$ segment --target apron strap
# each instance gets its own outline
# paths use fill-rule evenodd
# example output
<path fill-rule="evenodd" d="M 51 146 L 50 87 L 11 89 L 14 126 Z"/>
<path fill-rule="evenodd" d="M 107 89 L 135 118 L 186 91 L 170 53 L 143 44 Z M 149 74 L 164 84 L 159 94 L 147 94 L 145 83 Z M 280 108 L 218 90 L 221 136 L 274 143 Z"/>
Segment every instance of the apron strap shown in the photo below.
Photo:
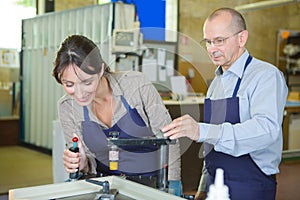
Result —
<path fill-rule="evenodd" d="M 252 56 L 250 55 L 249 55 L 245 64 L 244 67 L 243 73 L 241 78 L 239 78 L 236 84 L 232 97 L 236 97 L 238 91 L 240 86 L 241 80 L 247 67 L 251 61 L 252 60 Z"/>
<path fill-rule="evenodd" d="M 84 114 L 84 120 L 86 121 L 90 121 L 89 114 L 87 107 L 88 106 L 84 106 L 83 108 Z"/>
<path fill-rule="evenodd" d="M 126 100 L 122 95 L 121 98 L 122 102 L 125 107 L 128 112 L 131 108 L 130 106 Z"/>

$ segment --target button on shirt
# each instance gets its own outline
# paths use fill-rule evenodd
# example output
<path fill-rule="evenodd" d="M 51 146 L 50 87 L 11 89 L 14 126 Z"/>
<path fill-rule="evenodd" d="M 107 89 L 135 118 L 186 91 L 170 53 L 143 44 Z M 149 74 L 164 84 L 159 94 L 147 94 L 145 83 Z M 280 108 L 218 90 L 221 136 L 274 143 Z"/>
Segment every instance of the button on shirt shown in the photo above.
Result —
<path fill-rule="evenodd" d="M 223 72 L 220 65 L 215 72 L 215 77 L 210 86 L 207 93 L 207 98 L 214 100 L 232 97 L 233 92 L 238 78 L 242 78 L 241 84 L 237 94 L 239 98 L 239 109 L 241 123 L 234 124 L 226 123 L 217 125 L 204 123 L 199 123 L 200 131 L 200 137 L 198 142 L 206 142 L 214 145 L 214 150 L 235 156 L 240 156 L 249 153 L 253 160 L 266 175 L 275 174 L 279 172 L 279 164 L 281 160 L 282 150 L 282 124 L 284 108 L 288 91 L 283 74 L 276 67 L 269 63 L 253 58 L 251 62 L 243 74 L 243 67 L 250 53 L 246 50 L 243 54 L 227 71 Z"/>

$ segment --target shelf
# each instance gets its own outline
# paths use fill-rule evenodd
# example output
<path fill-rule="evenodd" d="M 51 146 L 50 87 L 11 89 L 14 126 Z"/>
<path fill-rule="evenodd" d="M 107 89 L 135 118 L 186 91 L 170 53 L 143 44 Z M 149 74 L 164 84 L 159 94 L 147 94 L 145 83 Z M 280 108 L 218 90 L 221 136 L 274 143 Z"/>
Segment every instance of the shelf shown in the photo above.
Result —
<path fill-rule="evenodd" d="M 277 56 L 276 58 L 277 62 L 277 66 L 280 70 L 284 72 L 287 84 L 290 90 L 290 91 L 297 88 L 294 87 L 298 87 L 300 86 L 300 82 L 298 81 L 290 81 L 294 78 L 291 76 L 300 76 L 300 66 L 298 66 L 300 61 L 300 51 L 298 52 L 294 49 L 293 48 L 294 52 L 289 56 L 284 53 L 284 48 L 285 50 L 286 45 L 291 45 L 300 46 L 300 31 L 292 30 L 279 30 L 278 34 L 277 43 Z M 295 54 L 293 53 L 296 52 Z M 295 78 L 298 79 L 300 78 Z"/>

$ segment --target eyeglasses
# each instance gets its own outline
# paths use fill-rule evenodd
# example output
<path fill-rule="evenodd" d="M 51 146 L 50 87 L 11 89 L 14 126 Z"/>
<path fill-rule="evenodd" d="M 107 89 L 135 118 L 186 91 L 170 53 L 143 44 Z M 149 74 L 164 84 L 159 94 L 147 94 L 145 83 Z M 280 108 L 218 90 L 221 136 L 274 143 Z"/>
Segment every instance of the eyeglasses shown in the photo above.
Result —
<path fill-rule="evenodd" d="M 244 30 L 241 30 L 235 33 L 230 36 L 224 38 L 222 37 L 217 38 L 212 40 L 204 39 L 199 43 L 204 47 L 208 48 L 211 47 L 212 43 L 214 46 L 218 46 L 218 47 L 223 45 L 225 40 L 226 40 L 242 32 Z"/>

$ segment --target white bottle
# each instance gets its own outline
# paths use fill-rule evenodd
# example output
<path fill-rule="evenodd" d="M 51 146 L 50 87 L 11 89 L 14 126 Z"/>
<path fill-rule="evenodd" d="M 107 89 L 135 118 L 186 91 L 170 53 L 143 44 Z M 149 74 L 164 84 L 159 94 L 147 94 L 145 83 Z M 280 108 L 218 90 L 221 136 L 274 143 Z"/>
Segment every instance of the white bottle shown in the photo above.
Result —
<path fill-rule="evenodd" d="M 225 185 L 224 184 L 224 176 L 223 178 L 224 173 L 223 169 L 219 168 L 217 170 L 216 168 L 216 173 L 215 180 L 214 184 L 210 185 L 207 198 L 205 199 L 208 200 L 230 200 L 229 195 L 229 190 L 227 186 Z"/>

